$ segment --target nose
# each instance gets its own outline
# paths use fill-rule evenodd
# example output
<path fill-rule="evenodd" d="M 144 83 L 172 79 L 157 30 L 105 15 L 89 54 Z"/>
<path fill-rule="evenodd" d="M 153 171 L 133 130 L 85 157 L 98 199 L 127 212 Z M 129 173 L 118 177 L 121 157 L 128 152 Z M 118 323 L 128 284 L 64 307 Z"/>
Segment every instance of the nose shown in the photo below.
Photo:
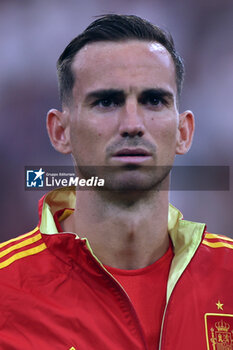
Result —
<path fill-rule="evenodd" d="M 120 121 L 119 132 L 122 137 L 133 137 L 137 136 L 142 137 L 145 133 L 145 128 L 143 115 L 140 115 L 140 112 L 138 104 L 136 100 L 132 99 L 128 101 L 127 101 L 124 107 L 121 112 L 120 119 Z"/>

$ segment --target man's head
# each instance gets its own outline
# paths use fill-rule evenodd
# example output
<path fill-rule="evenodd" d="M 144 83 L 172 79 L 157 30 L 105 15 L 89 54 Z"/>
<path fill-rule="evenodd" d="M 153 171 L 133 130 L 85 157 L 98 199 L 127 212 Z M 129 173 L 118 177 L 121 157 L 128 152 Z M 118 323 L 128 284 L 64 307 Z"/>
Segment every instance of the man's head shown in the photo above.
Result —
<path fill-rule="evenodd" d="M 100 176 L 101 167 L 105 167 L 105 172 L 108 176 L 110 188 L 125 189 L 150 189 L 154 188 L 168 178 L 169 171 L 174 161 L 175 154 L 183 154 L 187 152 L 191 144 L 194 125 L 193 115 L 189 111 L 179 114 L 177 107 L 178 92 L 181 88 L 183 76 L 183 66 L 182 62 L 175 52 L 172 41 L 164 32 L 139 18 L 133 17 L 111 15 L 100 19 L 91 24 L 85 32 L 71 42 L 60 57 L 58 65 L 59 71 L 62 102 L 62 112 L 54 109 L 48 112 L 47 126 L 51 141 L 55 148 L 62 153 L 72 153 L 74 159 L 79 171 L 79 175 L 85 178 L 92 176 Z"/>
<path fill-rule="evenodd" d="M 171 35 L 160 28 L 141 18 L 133 15 L 128 16 L 124 15 L 109 14 L 99 18 L 93 22 L 78 36 L 71 41 L 60 56 L 57 63 L 57 70 L 59 86 L 59 93 L 62 104 L 69 104 L 72 100 L 72 95 L 75 79 L 72 69 L 72 65 L 74 58 L 79 51 L 88 44 L 100 42 L 123 42 L 131 40 L 136 40 L 150 42 L 155 42 L 159 43 L 167 49 L 171 56 L 175 67 L 177 90 L 178 96 L 180 96 L 182 88 L 184 75 L 184 66 L 181 58 L 175 49 L 173 39 Z"/>

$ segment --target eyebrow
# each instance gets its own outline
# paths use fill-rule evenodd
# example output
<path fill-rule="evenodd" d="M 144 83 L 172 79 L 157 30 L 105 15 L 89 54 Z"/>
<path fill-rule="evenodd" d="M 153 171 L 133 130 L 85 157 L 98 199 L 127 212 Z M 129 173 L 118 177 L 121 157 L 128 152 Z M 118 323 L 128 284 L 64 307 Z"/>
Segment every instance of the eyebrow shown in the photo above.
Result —
<path fill-rule="evenodd" d="M 99 89 L 101 90 L 92 91 L 87 94 L 85 98 L 85 103 L 87 103 L 95 99 L 113 98 L 116 97 L 125 98 L 127 94 L 126 94 L 124 90 L 118 89 Z M 174 101 L 174 94 L 168 90 L 163 88 L 147 88 L 145 89 L 144 89 L 140 92 L 138 97 L 141 98 L 145 97 L 149 95 L 155 95 L 161 98 L 166 98 L 171 101 Z"/>
<path fill-rule="evenodd" d="M 161 88 L 151 88 L 143 90 L 140 94 L 140 98 L 141 98 L 152 95 L 162 98 L 164 98 L 171 101 L 174 101 L 174 94 L 168 90 Z"/>

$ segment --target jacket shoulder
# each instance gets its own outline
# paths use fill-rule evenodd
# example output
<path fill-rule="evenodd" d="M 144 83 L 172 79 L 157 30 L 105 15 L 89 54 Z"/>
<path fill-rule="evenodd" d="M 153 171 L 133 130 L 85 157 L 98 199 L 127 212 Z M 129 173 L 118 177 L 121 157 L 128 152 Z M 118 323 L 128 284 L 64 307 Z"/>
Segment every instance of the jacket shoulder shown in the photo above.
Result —
<path fill-rule="evenodd" d="M 213 233 L 205 232 L 203 239 L 202 244 L 210 248 L 215 249 L 223 249 L 232 250 L 232 254 L 233 252 L 233 239 L 224 235 L 215 234 Z"/>
<path fill-rule="evenodd" d="M 0 244 L 0 271 L 5 268 L 12 264 L 16 261 L 23 259 L 28 256 L 34 255 L 46 249 L 46 246 L 42 239 L 42 237 L 38 227 L 35 228 L 35 229 L 27 233 L 14 238 Z"/>

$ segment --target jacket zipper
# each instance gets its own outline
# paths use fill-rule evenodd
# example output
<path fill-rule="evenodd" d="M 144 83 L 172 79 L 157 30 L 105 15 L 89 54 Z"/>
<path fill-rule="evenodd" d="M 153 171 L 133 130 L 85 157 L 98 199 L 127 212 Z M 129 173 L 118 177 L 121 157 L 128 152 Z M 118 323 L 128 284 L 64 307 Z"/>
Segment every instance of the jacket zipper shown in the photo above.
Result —
<path fill-rule="evenodd" d="M 168 303 L 165 305 L 165 307 L 162 320 L 161 328 L 160 333 L 159 346 L 159 350 L 161 350 L 162 344 L 163 332 L 164 322 L 166 314 Z M 169 299 L 170 301 L 170 298 Z"/>
<path fill-rule="evenodd" d="M 93 259 L 94 257 L 95 262 L 97 262 L 101 269 L 102 269 L 110 276 L 119 287 L 121 291 L 125 294 L 130 304 L 134 314 L 134 317 L 138 326 L 140 330 L 140 334 L 143 341 L 143 343 L 145 350 L 148 350 L 146 342 L 140 320 L 139 319 L 135 309 L 129 296 L 125 290 L 122 286 L 117 280 L 103 265 L 95 255 L 92 250 L 90 245 L 87 239 L 83 239 L 86 241 L 86 246 L 92 257 Z"/>

